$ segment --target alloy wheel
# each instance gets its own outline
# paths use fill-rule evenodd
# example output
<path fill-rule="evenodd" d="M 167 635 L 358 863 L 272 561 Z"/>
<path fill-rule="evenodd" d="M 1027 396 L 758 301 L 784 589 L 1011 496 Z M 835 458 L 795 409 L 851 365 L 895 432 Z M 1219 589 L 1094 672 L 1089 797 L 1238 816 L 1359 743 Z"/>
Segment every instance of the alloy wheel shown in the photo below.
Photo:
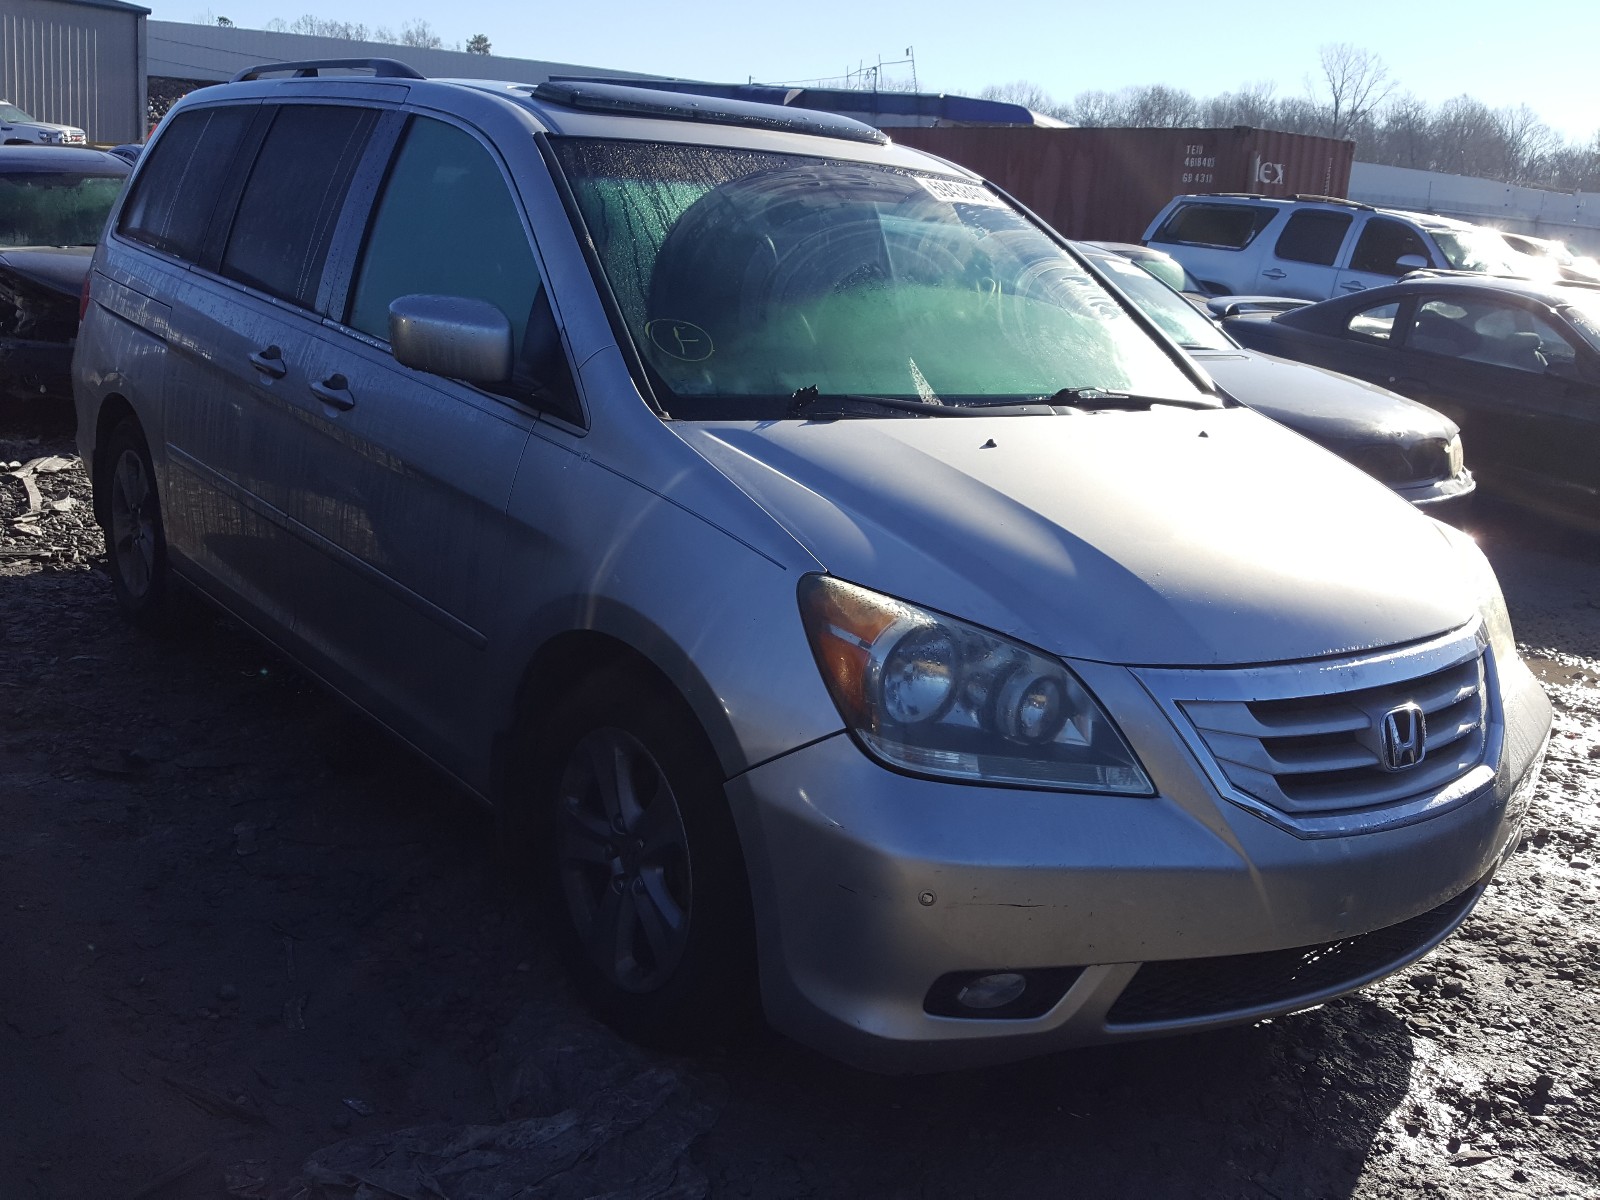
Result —
<path fill-rule="evenodd" d="M 639 740 L 622 729 L 602 728 L 589 732 L 573 748 L 561 780 L 557 801 L 557 858 L 563 894 L 576 931 L 590 961 L 616 986 L 634 993 L 651 992 L 666 983 L 682 958 L 688 941 L 691 900 L 689 848 L 682 815 L 671 784 L 657 760 Z"/>
<path fill-rule="evenodd" d="M 155 574 L 159 519 L 155 504 L 155 495 L 145 463 L 135 449 L 129 448 L 123 450 L 114 467 L 110 500 L 111 549 L 120 578 L 130 597 L 138 601 L 148 594 Z"/>

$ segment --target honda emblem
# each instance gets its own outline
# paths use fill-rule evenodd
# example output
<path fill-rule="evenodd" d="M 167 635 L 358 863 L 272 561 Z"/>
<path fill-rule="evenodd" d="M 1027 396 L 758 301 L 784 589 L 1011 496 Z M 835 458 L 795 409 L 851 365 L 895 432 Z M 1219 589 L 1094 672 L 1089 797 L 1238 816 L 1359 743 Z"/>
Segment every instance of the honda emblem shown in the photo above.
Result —
<path fill-rule="evenodd" d="M 1382 718 L 1380 730 L 1380 760 L 1384 769 L 1393 772 L 1408 769 L 1421 763 L 1426 755 L 1426 719 L 1423 711 L 1414 701 L 1390 710 Z"/>

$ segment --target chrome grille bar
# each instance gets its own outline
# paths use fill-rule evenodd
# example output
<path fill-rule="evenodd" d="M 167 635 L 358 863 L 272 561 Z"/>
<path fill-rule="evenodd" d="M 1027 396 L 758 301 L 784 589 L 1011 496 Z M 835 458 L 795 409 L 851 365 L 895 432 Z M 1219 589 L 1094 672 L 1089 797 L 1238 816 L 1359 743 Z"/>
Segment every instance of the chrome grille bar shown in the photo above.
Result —
<path fill-rule="evenodd" d="M 1489 783 L 1498 757 L 1499 726 L 1489 704 L 1493 666 L 1477 620 L 1467 627 L 1424 644 L 1362 658 L 1226 670 L 1140 670 L 1135 673 L 1165 709 L 1225 796 L 1305 836 L 1326 836 L 1405 823 L 1449 803 L 1457 803 Z M 1420 762 L 1404 767 L 1384 763 L 1382 740 L 1385 716 L 1412 704 L 1422 711 L 1426 725 L 1425 754 Z"/>

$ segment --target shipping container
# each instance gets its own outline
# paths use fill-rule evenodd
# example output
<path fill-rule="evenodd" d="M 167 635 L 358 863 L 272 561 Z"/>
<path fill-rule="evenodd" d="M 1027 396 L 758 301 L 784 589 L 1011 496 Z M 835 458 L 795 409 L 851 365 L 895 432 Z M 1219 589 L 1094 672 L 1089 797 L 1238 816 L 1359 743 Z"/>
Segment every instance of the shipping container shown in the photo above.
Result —
<path fill-rule="evenodd" d="M 1309 195 L 1346 196 L 1354 151 L 1354 142 L 1239 126 L 1225 129 L 1035 128 L 906 128 L 893 130 L 894 140 L 947 158 L 994 181 L 1065 235 L 1082 239 L 1138 241 L 1151 219 L 1176 194 L 1210 192 L 1243 192 L 1270 196 Z"/>

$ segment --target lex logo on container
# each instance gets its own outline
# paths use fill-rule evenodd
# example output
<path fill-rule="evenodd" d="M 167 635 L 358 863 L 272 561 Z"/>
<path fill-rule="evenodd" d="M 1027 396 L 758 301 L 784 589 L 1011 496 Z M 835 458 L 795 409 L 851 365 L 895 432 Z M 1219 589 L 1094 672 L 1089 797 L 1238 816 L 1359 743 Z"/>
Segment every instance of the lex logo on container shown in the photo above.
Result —
<path fill-rule="evenodd" d="M 1285 164 L 1264 161 L 1257 155 L 1254 160 L 1253 177 L 1255 182 L 1264 185 L 1282 185 L 1285 181 Z"/>

